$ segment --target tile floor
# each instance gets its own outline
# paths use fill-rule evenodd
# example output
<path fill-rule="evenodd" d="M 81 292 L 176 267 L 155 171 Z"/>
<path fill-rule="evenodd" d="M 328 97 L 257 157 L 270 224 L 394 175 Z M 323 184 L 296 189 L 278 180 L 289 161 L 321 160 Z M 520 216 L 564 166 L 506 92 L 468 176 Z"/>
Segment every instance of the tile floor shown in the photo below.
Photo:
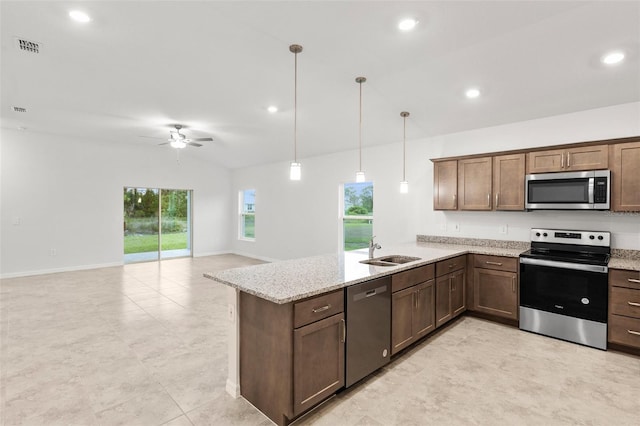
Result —
<path fill-rule="evenodd" d="M 271 422 L 242 399 L 233 399 L 225 393 L 227 360 L 225 288 L 203 277 L 201 273 L 260 262 L 231 254 L 190 259 L 180 259 L 93 270 L 2 280 L 0 284 L 1 355 L 0 360 L 0 421 L 2 425 L 267 425 Z M 299 425 L 501 425 L 571 425 L 640 425 L 640 358 L 610 351 L 606 352 L 523 332 L 516 329 L 466 316 L 395 359 L 392 363 L 353 388 L 343 392 L 295 423 Z"/>

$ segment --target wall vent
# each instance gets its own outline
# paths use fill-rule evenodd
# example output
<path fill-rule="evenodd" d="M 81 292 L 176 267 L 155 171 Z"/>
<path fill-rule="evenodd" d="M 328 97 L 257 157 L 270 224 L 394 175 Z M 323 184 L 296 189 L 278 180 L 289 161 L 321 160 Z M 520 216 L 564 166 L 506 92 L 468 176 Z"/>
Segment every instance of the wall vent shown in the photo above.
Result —
<path fill-rule="evenodd" d="M 17 50 L 28 53 L 32 53 L 39 54 L 42 47 L 42 44 L 38 42 L 28 40 L 16 37 L 15 39 Z"/>
<path fill-rule="evenodd" d="M 27 111 L 27 109 L 23 107 L 13 106 L 12 105 L 11 109 L 13 112 L 26 113 Z"/>

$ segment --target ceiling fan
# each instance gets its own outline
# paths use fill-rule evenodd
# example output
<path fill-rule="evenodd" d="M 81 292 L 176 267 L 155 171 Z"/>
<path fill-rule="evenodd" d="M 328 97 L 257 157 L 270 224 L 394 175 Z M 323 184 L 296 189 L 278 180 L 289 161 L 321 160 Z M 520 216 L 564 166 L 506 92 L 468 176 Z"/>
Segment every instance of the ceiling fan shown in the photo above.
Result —
<path fill-rule="evenodd" d="M 170 130 L 170 138 L 165 142 L 158 145 L 164 145 L 168 144 L 172 147 L 178 149 L 183 149 L 188 145 L 196 147 L 200 147 L 203 145 L 197 142 L 213 141 L 212 137 L 202 138 L 188 138 L 182 133 L 180 131 L 183 127 L 182 125 L 174 124 L 175 130 Z"/>

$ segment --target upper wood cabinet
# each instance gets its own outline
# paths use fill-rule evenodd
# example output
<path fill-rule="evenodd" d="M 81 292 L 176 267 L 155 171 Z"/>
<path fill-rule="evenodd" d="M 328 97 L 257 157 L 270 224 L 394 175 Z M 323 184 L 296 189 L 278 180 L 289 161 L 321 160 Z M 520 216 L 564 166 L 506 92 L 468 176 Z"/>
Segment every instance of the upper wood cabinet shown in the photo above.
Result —
<path fill-rule="evenodd" d="M 513 154 L 493 157 L 493 174 L 494 210 L 524 210 L 524 189 L 525 167 L 525 154 Z"/>
<path fill-rule="evenodd" d="M 458 160 L 458 206 L 460 210 L 492 210 L 492 157 L 479 157 L 461 160 Z"/>
<path fill-rule="evenodd" d="M 610 146 L 611 160 L 611 190 L 612 194 L 611 199 L 611 207 L 613 211 L 640 211 L 640 141 L 635 143 L 617 144 Z"/>
<path fill-rule="evenodd" d="M 434 210 L 457 210 L 457 203 L 458 171 L 458 161 L 455 160 L 448 161 L 434 162 Z"/>
<path fill-rule="evenodd" d="M 609 167 L 608 158 L 609 150 L 607 145 L 594 145 L 590 146 L 574 147 L 561 149 L 531 152 L 527 154 L 527 173 L 531 174 L 536 173 L 589 170 L 606 169 Z"/>

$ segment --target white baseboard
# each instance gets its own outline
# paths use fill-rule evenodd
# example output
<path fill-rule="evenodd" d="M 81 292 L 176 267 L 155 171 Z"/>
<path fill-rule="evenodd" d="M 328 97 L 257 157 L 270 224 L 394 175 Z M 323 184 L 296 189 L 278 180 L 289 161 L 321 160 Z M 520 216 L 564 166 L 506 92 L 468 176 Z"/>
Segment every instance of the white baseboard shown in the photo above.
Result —
<path fill-rule="evenodd" d="M 123 262 L 115 262 L 111 263 L 97 264 L 87 265 L 71 266 L 59 268 L 45 269 L 41 270 L 29 271 L 24 271 L 12 273 L 4 273 L 0 274 L 0 279 L 4 279 L 15 278 L 48 274 L 66 272 L 94 269 L 105 268 L 110 267 L 123 266 Z"/>
<path fill-rule="evenodd" d="M 258 256 L 254 254 L 242 252 L 240 251 L 231 251 L 233 252 L 229 252 L 229 254 L 233 254 L 241 256 L 247 257 L 272 263 L 273 262 L 277 262 L 281 260 L 281 259 L 272 258 L 263 256 Z"/>
<path fill-rule="evenodd" d="M 233 382 L 229 379 L 227 379 L 225 388 L 227 393 L 230 395 L 234 398 L 239 398 L 241 394 L 240 393 L 240 388 L 239 384 Z"/>

